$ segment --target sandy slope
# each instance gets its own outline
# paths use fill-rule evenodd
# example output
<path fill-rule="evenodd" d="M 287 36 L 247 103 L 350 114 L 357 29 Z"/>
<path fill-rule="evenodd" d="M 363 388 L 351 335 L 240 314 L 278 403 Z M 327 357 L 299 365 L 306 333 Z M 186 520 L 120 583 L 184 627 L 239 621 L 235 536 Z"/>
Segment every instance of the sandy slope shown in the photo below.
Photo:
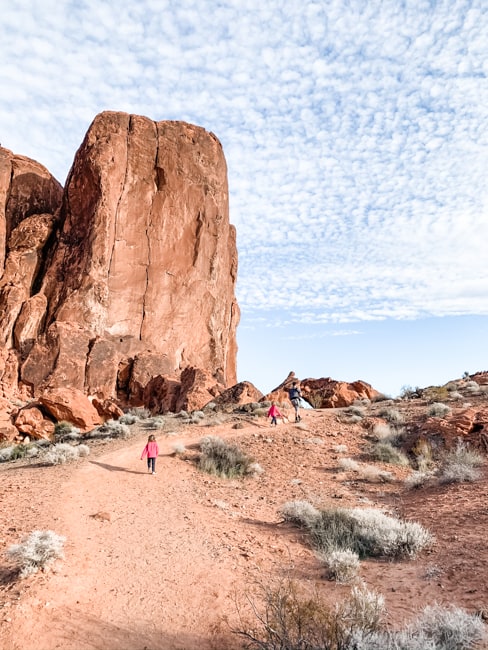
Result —
<path fill-rule="evenodd" d="M 149 475 L 139 457 L 147 435 L 142 430 L 126 443 L 119 441 L 94 448 L 89 457 L 71 466 L 44 467 L 14 462 L 0 468 L 2 550 L 34 529 L 49 529 L 66 536 L 66 557 L 53 573 L 39 574 L 18 583 L 3 558 L 0 564 L 0 648 L 7 650 L 163 650 L 233 647 L 238 641 L 224 621 L 237 624 L 235 602 L 255 578 L 279 576 L 287 569 L 298 579 L 317 582 L 334 600 L 348 593 L 349 588 L 324 580 L 324 572 L 301 532 L 279 521 L 277 507 L 293 499 L 308 499 L 318 503 L 387 507 L 400 516 L 420 521 L 437 536 L 437 545 L 414 561 L 394 563 L 363 561 L 361 574 L 369 586 L 385 594 L 392 624 L 408 619 L 421 605 L 435 602 L 452 603 L 475 611 L 488 609 L 488 555 L 485 538 L 488 522 L 488 484 L 485 478 L 475 485 L 446 486 L 408 493 L 400 482 L 407 470 L 395 470 L 399 480 L 388 484 L 359 482 L 337 471 L 337 443 L 346 444 L 350 457 L 360 457 L 365 432 L 357 425 L 339 425 L 335 411 L 308 411 L 301 429 L 290 423 L 271 430 L 263 421 L 235 431 L 230 423 L 214 427 L 190 427 L 177 438 L 158 436 L 161 449 L 156 476 Z M 260 476 L 243 480 L 225 480 L 201 474 L 191 461 L 178 459 L 171 452 L 175 440 L 190 445 L 207 434 L 236 437 L 266 470 Z"/>

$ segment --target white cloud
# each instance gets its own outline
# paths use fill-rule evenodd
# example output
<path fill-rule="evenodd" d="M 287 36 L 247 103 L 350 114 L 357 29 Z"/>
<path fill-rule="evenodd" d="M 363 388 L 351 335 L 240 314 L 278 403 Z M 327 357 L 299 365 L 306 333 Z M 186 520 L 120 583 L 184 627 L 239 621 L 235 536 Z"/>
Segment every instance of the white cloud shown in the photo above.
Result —
<path fill-rule="evenodd" d="M 364 0 L 293 3 L 226 0 L 216 5 L 208 0 L 118 2 L 17 0 L 3 10 L 0 37 L 3 46 L 0 55 L 0 140 L 3 146 L 40 160 L 63 182 L 76 150 L 93 117 L 104 109 L 125 110 L 158 119 L 181 119 L 203 125 L 221 138 L 229 167 L 231 218 L 238 228 L 239 268 L 238 296 L 242 311 L 257 315 L 266 312 L 269 322 L 310 322 L 350 322 L 355 319 L 410 318 L 427 315 L 488 314 L 488 273 L 484 262 L 488 228 L 488 195 L 485 178 L 488 159 L 488 45 L 486 41 L 488 14 L 481 0 L 435 3 L 387 0 L 378 4 Z"/>

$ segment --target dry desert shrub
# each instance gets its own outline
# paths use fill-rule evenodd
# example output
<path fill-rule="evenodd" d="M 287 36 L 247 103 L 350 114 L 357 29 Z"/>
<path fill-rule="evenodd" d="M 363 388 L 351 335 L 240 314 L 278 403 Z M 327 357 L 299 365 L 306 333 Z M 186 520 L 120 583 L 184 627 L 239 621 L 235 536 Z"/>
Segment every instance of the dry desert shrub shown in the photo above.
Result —
<path fill-rule="evenodd" d="M 119 423 L 130 426 L 140 421 L 140 418 L 134 413 L 127 412 L 118 419 Z"/>
<path fill-rule="evenodd" d="M 400 425 L 404 423 L 404 417 L 401 412 L 396 409 L 392 408 L 385 408 L 380 410 L 379 416 L 384 418 L 388 422 L 393 425 Z"/>
<path fill-rule="evenodd" d="M 352 459 L 348 458 L 340 458 L 338 462 L 339 468 L 345 471 L 352 471 L 356 473 L 359 479 L 371 482 L 389 482 L 393 480 L 393 475 L 389 472 L 376 467 L 372 465 L 358 463 Z"/>
<path fill-rule="evenodd" d="M 253 470 L 252 467 L 254 460 L 249 456 L 234 443 L 229 443 L 216 436 L 207 436 L 200 441 L 200 448 L 201 452 L 199 460 L 199 467 L 204 471 L 221 477 L 230 478 L 252 474 Z"/>
<path fill-rule="evenodd" d="M 55 424 L 54 433 L 55 440 L 58 442 L 75 441 L 80 439 L 81 437 L 80 429 L 76 427 L 71 423 L 66 421 L 60 421 Z"/>
<path fill-rule="evenodd" d="M 443 458 L 438 473 L 438 478 L 440 483 L 474 482 L 480 478 L 481 474 L 479 467 L 484 463 L 484 459 L 482 455 L 471 449 L 463 442 L 458 442 L 457 446 L 446 454 Z"/>
<path fill-rule="evenodd" d="M 359 575 L 360 562 L 358 554 L 348 549 L 344 550 L 340 550 L 336 549 L 329 552 L 317 552 L 318 559 L 325 565 L 328 570 L 330 578 L 342 584 L 346 584 L 352 582 Z"/>
<path fill-rule="evenodd" d="M 320 511 L 307 501 L 301 500 L 295 500 L 284 504 L 279 510 L 279 515 L 285 520 L 298 526 L 307 528 L 311 526 L 316 518 L 320 516 Z"/>
<path fill-rule="evenodd" d="M 84 436 L 85 438 L 94 439 L 127 439 L 131 436 L 131 431 L 128 425 L 121 423 L 120 420 L 109 420 Z"/>
<path fill-rule="evenodd" d="M 143 407 L 133 407 L 128 410 L 128 414 L 135 415 L 140 420 L 149 419 L 147 418 L 151 417 L 151 413 L 147 408 Z"/>
<path fill-rule="evenodd" d="M 433 417 L 445 418 L 451 411 L 450 407 L 440 402 L 435 402 L 429 406 L 427 413 L 428 416 Z"/>
<path fill-rule="evenodd" d="M 389 441 L 379 441 L 371 448 L 371 454 L 374 460 L 400 466 L 407 466 L 410 464 L 408 458 L 404 452 L 396 448 Z"/>
<path fill-rule="evenodd" d="M 54 561 L 63 557 L 63 549 L 65 537 L 60 536 L 50 530 L 36 530 L 31 533 L 18 544 L 10 546 L 7 551 L 8 557 L 15 562 L 18 567 L 20 577 L 25 577 L 36 572 L 40 569 L 43 570 L 49 567 Z"/>
<path fill-rule="evenodd" d="M 51 465 L 63 464 L 73 462 L 79 458 L 86 457 L 90 452 L 89 446 L 81 444 L 74 446 L 67 443 L 59 443 L 54 445 L 44 453 L 43 458 L 44 462 Z"/>
<path fill-rule="evenodd" d="M 407 488 L 412 489 L 416 489 L 421 487 L 425 485 L 431 481 L 435 475 L 433 471 L 420 470 L 416 470 L 406 477 L 404 482 Z"/>
<path fill-rule="evenodd" d="M 313 544 L 316 548 L 327 553 L 336 550 L 350 550 L 358 554 L 360 558 L 369 557 L 390 557 L 394 558 L 409 557 L 414 557 L 424 548 L 430 546 L 433 542 L 434 538 L 426 529 L 416 522 L 403 521 L 390 516 L 379 510 L 371 508 L 363 509 L 358 508 L 348 509 L 338 509 L 320 510 L 320 516 L 314 519 L 309 527 Z"/>
<path fill-rule="evenodd" d="M 353 588 L 349 598 L 334 606 L 329 604 L 316 589 L 306 589 L 290 579 L 286 578 L 278 582 L 259 583 L 252 594 L 246 594 L 247 604 L 246 612 L 238 605 L 240 628 L 232 630 L 236 634 L 245 639 L 247 649 L 274 650 L 353 650 L 351 643 L 355 633 L 361 632 L 365 637 L 379 629 L 384 612 L 384 600 L 382 596 L 367 590 L 364 586 Z"/>

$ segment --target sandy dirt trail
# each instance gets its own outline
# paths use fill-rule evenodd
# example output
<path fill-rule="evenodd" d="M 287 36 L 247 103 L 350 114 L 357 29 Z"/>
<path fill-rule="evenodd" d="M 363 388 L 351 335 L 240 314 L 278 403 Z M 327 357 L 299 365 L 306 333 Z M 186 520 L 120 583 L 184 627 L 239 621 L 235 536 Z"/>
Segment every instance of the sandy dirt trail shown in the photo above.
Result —
<path fill-rule="evenodd" d="M 209 528 L 219 523 L 219 510 L 214 507 L 208 516 L 196 509 L 200 500 L 191 487 L 192 466 L 170 457 L 169 442 L 162 441 L 156 476 L 148 475 L 145 461 L 138 460 L 144 442 L 142 438 L 128 446 L 77 466 L 57 497 L 55 531 L 66 536 L 66 558 L 56 574 L 49 574 L 46 584 L 40 585 L 20 607 L 16 615 L 22 617 L 22 638 L 10 638 L 11 650 L 71 650 L 167 648 L 187 649 L 204 647 L 202 640 L 216 623 L 226 595 L 236 568 L 235 560 L 225 554 Z M 10 627 L 15 630 L 15 619 Z"/>

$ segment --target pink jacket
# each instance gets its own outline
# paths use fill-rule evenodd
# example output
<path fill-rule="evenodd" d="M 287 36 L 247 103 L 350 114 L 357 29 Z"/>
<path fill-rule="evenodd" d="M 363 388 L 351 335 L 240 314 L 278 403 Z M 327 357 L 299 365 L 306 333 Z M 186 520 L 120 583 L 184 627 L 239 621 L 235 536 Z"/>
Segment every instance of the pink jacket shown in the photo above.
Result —
<path fill-rule="evenodd" d="M 275 405 L 272 405 L 269 410 L 267 416 L 270 417 L 282 417 L 282 415 L 279 410 Z"/>
<path fill-rule="evenodd" d="M 147 456 L 149 458 L 153 458 L 157 457 L 159 453 L 159 449 L 158 445 L 156 441 L 152 441 L 147 443 L 142 452 L 141 456 L 141 460 Z"/>

